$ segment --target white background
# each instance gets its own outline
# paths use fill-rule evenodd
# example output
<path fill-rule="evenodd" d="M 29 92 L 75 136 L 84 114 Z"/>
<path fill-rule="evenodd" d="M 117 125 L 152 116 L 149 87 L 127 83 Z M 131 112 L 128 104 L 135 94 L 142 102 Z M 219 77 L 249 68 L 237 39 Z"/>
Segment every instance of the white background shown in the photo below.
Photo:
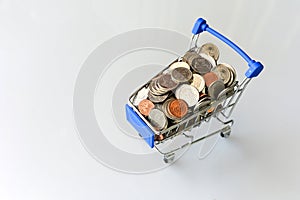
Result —
<path fill-rule="evenodd" d="M 300 44 L 299 40 L 300 30 L 299 17 L 300 1 L 263 1 L 259 0 L 203 1 L 154 0 L 148 1 L 102 1 L 92 0 L 81 1 L 53 0 L 49 1 L 27 0 L 0 0 L 0 185 L 0 200 L 27 199 L 217 199 L 300 199 L 300 171 L 299 145 L 300 137 L 298 112 L 300 111 L 299 100 L 299 78 L 300 70 L 298 62 Z M 75 130 L 72 111 L 72 98 L 75 80 L 81 65 L 90 53 L 100 44 L 113 36 L 129 30 L 146 27 L 157 27 L 174 30 L 189 36 L 192 25 L 199 16 L 204 16 L 210 25 L 236 41 L 252 56 L 266 65 L 262 75 L 251 83 L 236 110 L 234 116 L 236 120 L 232 137 L 227 140 L 221 140 L 213 152 L 207 159 L 199 161 L 193 153 L 188 153 L 172 166 L 154 173 L 142 175 L 126 174 L 114 171 L 100 164 L 89 155 L 82 146 Z"/>

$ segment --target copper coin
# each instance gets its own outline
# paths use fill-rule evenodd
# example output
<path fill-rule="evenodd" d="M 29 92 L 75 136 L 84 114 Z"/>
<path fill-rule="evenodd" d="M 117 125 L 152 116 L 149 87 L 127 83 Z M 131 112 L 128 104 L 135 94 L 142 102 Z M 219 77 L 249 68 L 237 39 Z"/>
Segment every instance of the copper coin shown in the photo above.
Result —
<path fill-rule="evenodd" d="M 200 99 L 201 99 L 208 96 L 208 94 L 204 93 L 201 92 L 200 95 Z"/>
<path fill-rule="evenodd" d="M 140 113 L 146 116 L 148 116 L 151 110 L 155 107 L 153 103 L 149 100 L 147 99 L 145 99 L 141 101 L 138 105 L 138 109 Z"/>
<path fill-rule="evenodd" d="M 205 74 L 204 73 L 203 77 L 205 81 L 207 87 L 209 87 L 211 84 L 219 79 L 217 75 L 213 72 L 209 72 Z"/>
<path fill-rule="evenodd" d="M 162 141 L 164 138 L 163 134 L 158 134 L 160 135 L 155 135 L 155 141 Z"/>
<path fill-rule="evenodd" d="M 180 99 L 177 99 L 173 100 L 173 101 L 169 103 L 169 108 L 170 114 L 174 115 L 175 117 L 180 118 L 184 117 L 186 115 L 188 111 L 188 107 L 187 103 L 183 100 Z"/>
<path fill-rule="evenodd" d="M 215 109 L 212 105 L 207 111 L 207 113 L 212 113 Z"/>

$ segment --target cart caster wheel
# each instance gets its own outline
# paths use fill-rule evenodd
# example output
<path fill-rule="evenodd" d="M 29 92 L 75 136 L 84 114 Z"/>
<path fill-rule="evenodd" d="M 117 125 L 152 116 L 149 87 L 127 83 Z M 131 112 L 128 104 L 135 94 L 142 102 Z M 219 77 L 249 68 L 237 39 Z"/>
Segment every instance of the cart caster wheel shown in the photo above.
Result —
<path fill-rule="evenodd" d="M 230 126 L 225 127 L 220 133 L 220 136 L 224 138 L 228 138 L 229 137 L 231 133 L 231 129 Z"/>
<path fill-rule="evenodd" d="M 175 153 L 170 153 L 172 154 L 165 154 L 163 159 L 165 163 L 172 163 L 173 162 L 175 157 Z"/>

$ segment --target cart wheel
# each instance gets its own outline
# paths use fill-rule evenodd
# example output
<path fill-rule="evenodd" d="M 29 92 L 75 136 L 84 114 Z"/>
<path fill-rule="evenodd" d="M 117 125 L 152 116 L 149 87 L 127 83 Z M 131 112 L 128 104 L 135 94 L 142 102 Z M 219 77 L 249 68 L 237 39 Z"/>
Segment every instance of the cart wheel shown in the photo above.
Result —
<path fill-rule="evenodd" d="M 230 126 L 226 126 L 228 127 L 223 128 L 221 132 L 220 131 L 220 136 L 226 138 L 228 138 L 230 136 L 231 132 L 231 127 Z"/>
<path fill-rule="evenodd" d="M 175 153 L 171 153 L 169 154 L 165 154 L 163 159 L 165 163 L 172 163 L 173 162 L 175 157 Z"/>

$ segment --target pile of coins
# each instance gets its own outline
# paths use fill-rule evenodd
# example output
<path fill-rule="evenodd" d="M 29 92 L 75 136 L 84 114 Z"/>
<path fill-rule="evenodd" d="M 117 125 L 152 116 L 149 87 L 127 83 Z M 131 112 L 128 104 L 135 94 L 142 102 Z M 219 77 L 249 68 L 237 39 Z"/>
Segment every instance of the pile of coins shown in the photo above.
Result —
<path fill-rule="evenodd" d="M 217 46 L 211 43 L 207 43 L 198 48 L 193 48 L 186 52 L 185 55 L 169 65 L 165 70 L 161 72 L 146 84 L 137 92 L 132 100 L 132 104 L 137 107 L 140 113 L 145 117 L 155 130 L 160 131 L 180 122 L 186 117 L 196 112 L 203 116 L 206 113 L 213 112 L 214 108 L 210 106 L 213 101 L 219 98 L 220 94 L 227 88 L 231 88 L 236 81 L 236 72 L 234 68 L 228 64 L 222 63 L 218 64 L 219 52 Z"/>

